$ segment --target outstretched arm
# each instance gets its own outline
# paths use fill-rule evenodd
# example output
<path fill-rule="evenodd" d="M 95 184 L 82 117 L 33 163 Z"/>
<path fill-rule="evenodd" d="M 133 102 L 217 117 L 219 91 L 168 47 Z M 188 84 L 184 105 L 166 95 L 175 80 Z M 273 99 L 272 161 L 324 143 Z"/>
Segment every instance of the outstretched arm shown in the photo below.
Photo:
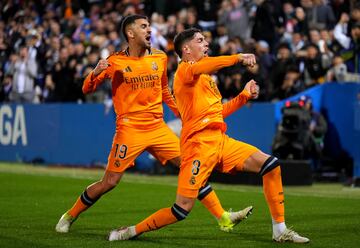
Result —
<path fill-rule="evenodd" d="M 256 62 L 255 56 L 252 54 L 238 54 L 234 55 L 226 56 L 210 57 L 206 57 L 202 59 L 196 63 L 192 64 L 191 67 L 192 72 L 194 75 L 205 74 L 209 74 L 220 69 L 233 65 L 239 62 L 246 66 L 252 66 L 257 63 Z"/>
<path fill-rule="evenodd" d="M 256 82 L 257 81 L 251 80 L 245 86 L 244 90 L 234 98 L 228 102 L 224 104 L 223 105 L 223 109 L 222 113 L 224 118 L 228 117 L 230 115 L 247 103 L 250 99 L 255 99 L 258 97 L 259 93 L 259 87 Z"/>
<path fill-rule="evenodd" d="M 107 60 L 103 59 L 101 59 L 98 63 L 94 70 L 90 72 L 84 80 L 82 90 L 84 94 L 95 92 L 98 85 L 99 85 L 103 82 L 104 78 L 108 78 L 109 76 L 109 69 L 110 65 Z"/>
<path fill-rule="evenodd" d="M 240 60 L 240 56 L 238 55 L 232 55 L 228 56 L 208 57 L 203 58 L 197 62 L 190 64 L 189 68 L 189 72 L 193 75 L 208 74 L 210 74 L 225 67 L 231 66 L 239 62 Z"/>
<path fill-rule="evenodd" d="M 201 74 L 210 74 L 225 67 L 231 66 L 237 63 L 241 63 L 246 66 L 253 66 L 256 62 L 255 56 L 252 54 L 237 54 L 235 55 L 224 56 L 212 57 L 205 57 L 198 61 L 194 63 L 189 63 L 189 65 L 186 69 L 184 75 L 190 80 L 185 81 L 192 81 L 191 79 Z"/>

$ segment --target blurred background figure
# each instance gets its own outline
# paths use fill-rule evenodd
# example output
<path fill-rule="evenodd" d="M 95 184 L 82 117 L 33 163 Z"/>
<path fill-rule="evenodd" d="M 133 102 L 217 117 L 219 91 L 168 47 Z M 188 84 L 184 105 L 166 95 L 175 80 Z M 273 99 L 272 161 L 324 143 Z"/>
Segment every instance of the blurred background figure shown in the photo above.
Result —
<path fill-rule="evenodd" d="M 327 131 L 327 122 L 321 112 L 315 111 L 313 108 L 312 98 L 306 95 L 302 95 L 299 100 L 299 104 L 302 105 L 305 110 L 310 114 L 310 118 L 309 129 L 311 133 L 312 144 L 312 148 L 310 154 L 314 171 L 318 170 L 321 165 L 321 160 L 324 147 L 324 141 L 325 135 Z"/>
<path fill-rule="evenodd" d="M 272 148 L 273 154 L 282 159 L 301 160 L 310 160 L 313 172 L 316 173 L 321 169 L 321 162 L 323 158 L 324 140 L 327 129 L 327 122 L 321 113 L 313 109 L 312 98 L 303 94 L 297 101 L 287 101 L 282 109 L 282 113 L 283 115 L 273 142 Z"/>
<path fill-rule="evenodd" d="M 34 81 L 37 75 L 37 64 L 35 60 L 29 57 L 28 47 L 24 46 L 20 46 L 18 56 L 16 56 L 14 61 L 11 64 L 8 73 L 12 75 L 13 79 L 12 90 L 9 97 L 11 102 L 18 103 L 33 103 L 35 95 L 34 85 Z"/>
<path fill-rule="evenodd" d="M 219 91 L 227 98 L 231 98 L 230 87 L 238 89 L 252 76 L 261 86 L 262 91 L 257 101 L 269 101 L 282 99 L 326 81 L 347 82 L 360 82 L 360 44 L 360 2 L 352 0 L 304 0 L 292 1 L 270 0 L 231 0 L 135 1 L 123 0 L 119 1 L 25 1 L 24 4 L 5 2 L 0 2 L 1 15 L 0 20 L 0 80 L 2 88 L 9 88 L 9 78 L 5 78 L 11 68 L 12 83 L 12 91 L 16 92 L 25 83 L 19 83 L 14 74 L 14 59 L 18 59 L 20 47 L 28 47 L 28 60 L 36 61 L 37 73 L 33 79 L 34 97 L 30 102 L 106 102 L 111 93 L 107 84 L 94 95 L 86 97 L 80 91 L 82 81 L 97 56 L 104 58 L 126 47 L 126 43 L 120 34 L 121 20 L 124 16 L 135 13 L 144 14 L 151 18 L 152 35 L 151 40 L 153 46 L 162 50 L 168 55 L 168 74 L 170 87 L 177 67 L 177 57 L 174 53 L 173 40 L 175 34 L 189 27 L 202 28 L 204 36 L 209 44 L 209 56 L 243 53 L 255 53 L 259 67 L 247 69 L 236 66 L 215 72 L 219 85 L 228 85 Z M 296 89 L 290 86 L 291 78 L 295 79 Z M 343 63 L 347 68 L 344 74 Z"/>
<path fill-rule="evenodd" d="M 224 10 L 219 17 L 218 21 L 220 25 L 224 25 L 226 27 L 229 38 L 239 37 L 243 40 L 247 40 L 250 36 L 250 31 L 251 31 L 250 27 L 249 22 L 248 10 L 244 0 L 231 0 L 229 5 L 224 6 Z"/>
<path fill-rule="evenodd" d="M 7 76 L 6 74 L 1 84 L 0 85 L 0 102 L 10 102 L 10 98 L 9 98 L 12 88 L 12 79 L 13 81 L 12 75 L 8 74 Z"/>
<path fill-rule="evenodd" d="M 274 91 L 272 97 L 273 101 L 282 100 L 292 96 L 300 92 L 304 89 L 304 84 L 300 77 L 300 73 L 296 66 L 292 66 L 294 67 L 289 67 L 285 73 L 284 79 L 283 80 L 281 86 Z"/>

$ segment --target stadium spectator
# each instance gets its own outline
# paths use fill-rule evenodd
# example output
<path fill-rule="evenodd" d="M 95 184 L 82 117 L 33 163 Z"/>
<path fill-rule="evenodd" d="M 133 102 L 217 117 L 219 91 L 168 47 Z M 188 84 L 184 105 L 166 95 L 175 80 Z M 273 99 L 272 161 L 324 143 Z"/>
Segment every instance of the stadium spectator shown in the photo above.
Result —
<path fill-rule="evenodd" d="M 209 31 L 213 34 L 216 29 L 217 15 L 218 5 L 220 4 L 221 0 L 195 0 L 194 3 L 198 17 L 198 23 L 200 28 L 205 31 Z"/>
<path fill-rule="evenodd" d="M 172 40 L 176 34 L 176 28 L 177 22 L 176 15 L 172 14 L 173 15 L 169 15 L 167 18 L 166 24 L 167 28 L 165 35 L 166 35 L 168 39 L 172 41 Z"/>
<path fill-rule="evenodd" d="M 281 20 L 280 15 L 280 9 L 273 6 L 281 6 L 280 0 L 260 0 L 255 2 L 258 4 L 256 11 L 256 14 L 254 20 L 254 25 L 252 29 L 251 37 L 258 41 L 262 40 L 266 41 L 269 45 L 272 53 L 276 47 L 276 43 L 279 39 L 281 35 L 280 33 L 282 30 L 281 28 L 283 25 L 280 20 Z"/>
<path fill-rule="evenodd" d="M 273 67 L 272 66 L 270 78 L 271 76 L 271 84 L 269 87 L 271 96 L 272 94 L 273 96 L 273 92 L 278 92 L 281 87 L 283 83 L 286 73 L 290 67 L 295 67 L 296 65 L 296 60 L 292 53 L 291 52 L 289 45 L 286 43 L 280 43 L 277 49 L 276 59 L 274 60 Z"/>
<path fill-rule="evenodd" d="M 213 40 L 213 36 L 211 32 L 209 31 L 204 31 L 203 34 L 205 38 L 209 45 L 209 55 L 214 56 L 219 55 L 220 51 L 220 47 L 218 43 L 217 42 Z"/>
<path fill-rule="evenodd" d="M 304 84 L 301 79 L 299 71 L 296 66 L 292 66 L 294 67 L 289 67 L 286 72 L 280 88 L 277 88 L 277 90 L 273 92 L 273 96 L 271 98 L 273 101 L 282 100 L 292 96 L 300 92 L 304 89 Z"/>
<path fill-rule="evenodd" d="M 227 173 L 233 173 L 244 171 L 259 173 L 263 179 L 264 194 L 272 217 L 273 229 L 273 240 L 280 242 L 308 243 L 309 239 L 301 236 L 286 227 L 284 215 L 284 196 L 282 188 L 280 165 L 277 158 L 267 155 L 251 145 L 229 138 L 225 133 L 226 127 L 222 116 L 221 97 L 213 81 L 214 86 L 209 85 L 210 78 L 208 74 L 222 67 L 237 63 L 252 67 L 256 62 L 254 54 L 239 54 L 221 57 L 207 57 L 208 44 L 198 29 L 188 29 L 176 36 L 174 43 L 176 52 L 182 60 L 175 75 L 174 84 L 174 91 L 183 126 L 180 140 L 181 152 L 181 161 L 176 200 L 172 207 L 161 209 L 134 226 L 125 227 L 111 231 L 109 237 L 109 241 L 120 240 L 127 240 L 146 232 L 153 231 L 185 219 L 194 206 L 196 196 L 208 179 L 214 169 Z M 241 106 L 249 100 L 258 96 L 258 88 L 255 81 L 249 81 L 242 93 L 243 97 Z"/>
<path fill-rule="evenodd" d="M 317 46 L 319 50 L 320 53 L 325 53 L 326 47 L 325 41 L 322 39 L 321 38 L 319 30 L 315 29 L 310 29 L 309 32 L 309 42 L 307 43 L 311 43 Z"/>
<path fill-rule="evenodd" d="M 15 59 L 10 65 L 7 73 L 11 74 L 13 78 L 12 90 L 9 97 L 12 102 L 19 103 L 32 103 L 35 97 L 34 82 L 37 75 L 37 71 L 38 67 L 36 61 L 30 58 L 28 48 L 25 46 L 21 46 L 18 54 Z"/>
<path fill-rule="evenodd" d="M 351 7 L 352 6 L 350 10 L 350 15 L 349 24 L 347 28 L 348 28 L 348 32 L 346 33 L 350 34 L 351 33 L 351 29 L 354 24 L 358 22 L 360 22 L 360 2 L 354 0 L 350 2 Z"/>
<path fill-rule="evenodd" d="M 47 73 L 49 74 L 45 75 L 45 83 L 44 88 L 42 92 L 41 100 L 46 103 L 49 102 L 54 102 L 55 100 L 55 84 L 52 78 L 52 74 L 51 73 Z"/>
<path fill-rule="evenodd" d="M 308 33 L 308 24 L 306 20 L 306 15 L 304 10 L 305 9 L 301 7 L 297 7 L 295 10 L 295 14 L 294 23 L 295 21 L 294 28 L 294 32 L 295 32 L 299 33 L 303 35 L 307 35 Z"/>
<path fill-rule="evenodd" d="M 197 14 L 195 9 L 189 8 L 186 12 L 186 20 L 184 24 L 184 27 L 185 29 L 194 27 L 195 28 L 200 28 L 200 26 L 197 21 Z"/>
<path fill-rule="evenodd" d="M 241 84 L 240 89 L 236 92 L 239 93 L 243 89 L 246 83 L 252 80 L 256 81 L 257 82 L 260 89 L 259 94 L 256 99 L 253 100 L 256 101 L 266 101 L 267 99 L 267 89 L 266 80 L 261 72 L 260 68 L 260 64 L 255 64 L 255 65 L 251 67 L 247 67 L 245 71 L 242 76 Z"/>
<path fill-rule="evenodd" d="M 292 34 L 292 38 L 290 43 L 291 51 L 294 55 L 295 54 L 300 51 L 304 49 L 305 44 L 304 37 L 301 33 L 297 32 L 295 32 Z"/>
<path fill-rule="evenodd" d="M 341 56 L 342 56 L 347 67 L 347 71 L 353 73 L 360 74 L 360 26 L 360 22 L 356 22 L 358 23 L 353 24 L 351 30 L 351 37 L 347 37 L 343 40 L 342 44 L 344 48 L 341 52 Z"/>
<path fill-rule="evenodd" d="M 328 57 L 321 54 L 319 47 L 315 44 L 311 43 L 306 47 L 306 53 L 304 58 L 301 59 L 303 59 L 304 71 L 304 79 L 305 87 L 308 88 L 325 82 L 325 78 L 327 70 L 331 64 L 331 58 Z"/>
<path fill-rule="evenodd" d="M 343 60 L 341 57 L 342 56 L 335 56 L 333 59 L 332 63 L 332 67 L 328 70 L 326 76 L 326 80 L 329 82 L 345 82 L 347 77 L 347 70 Z"/>
<path fill-rule="evenodd" d="M 320 30 L 320 37 L 324 42 L 324 46 L 323 44 L 324 49 L 324 53 L 331 59 L 334 55 L 339 53 L 340 52 L 342 48 L 340 44 L 337 41 L 334 36 L 334 32 L 333 30 L 329 30 L 323 29 L 325 30 Z"/>
<path fill-rule="evenodd" d="M 75 102 L 82 98 L 81 90 L 81 86 L 75 84 L 76 60 L 70 57 L 69 54 L 68 48 L 62 47 L 59 53 L 59 58 L 57 62 L 56 62 L 51 70 L 51 76 L 53 81 L 55 85 L 54 94 L 54 99 L 51 99 L 55 102 Z"/>
<path fill-rule="evenodd" d="M 242 88 L 242 83 L 243 79 L 242 78 L 242 74 L 239 72 L 235 72 L 234 70 L 233 74 L 228 75 L 228 72 L 226 76 L 224 74 L 224 78 L 220 84 L 219 80 L 215 80 L 222 95 L 225 102 L 232 99 L 238 95 L 241 91 L 243 87 Z M 217 79 L 217 77 L 214 78 Z"/>
<path fill-rule="evenodd" d="M 270 95 L 271 88 L 271 84 L 270 77 L 272 68 L 275 61 L 275 57 L 270 52 L 270 48 L 267 42 L 265 41 L 259 40 L 255 45 L 255 53 L 257 57 L 257 63 L 259 67 L 259 76 L 261 77 L 254 81 L 257 81 L 260 87 L 260 94 L 258 100 L 261 101 L 265 101 L 270 99 L 269 95 Z M 247 82 L 246 79 L 245 82 Z"/>
<path fill-rule="evenodd" d="M 227 41 L 229 40 L 229 36 L 227 34 L 227 30 L 225 26 L 223 25 L 217 25 L 216 32 L 217 34 L 214 40 L 220 47 L 220 48 L 224 47 Z"/>
<path fill-rule="evenodd" d="M 347 71 L 347 68 L 342 57 L 339 55 L 333 58 L 332 67 L 327 71 L 326 80 L 329 82 L 337 82 L 341 83 L 346 82 L 360 82 L 360 74 L 358 73 L 352 73 Z"/>
<path fill-rule="evenodd" d="M 0 85 L 0 102 L 10 102 L 10 96 L 9 98 L 12 88 L 12 81 L 13 79 L 11 74 L 7 74 L 9 75 L 5 75 L 3 81 L 2 79 L 2 83 Z"/>
<path fill-rule="evenodd" d="M 231 0 L 229 5 L 225 5 L 223 11 L 222 9 L 218 18 L 218 23 L 225 26 L 227 30 L 227 34 L 229 35 L 229 38 L 239 37 L 243 40 L 246 40 L 250 38 L 250 31 L 249 21 L 248 10 L 245 5 L 245 0 Z"/>
<path fill-rule="evenodd" d="M 295 9 L 291 2 L 284 2 L 282 6 L 283 8 L 283 16 L 279 17 L 284 19 L 282 20 L 283 24 L 279 30 L 279 34 L 282 35 L 281 39 L 282 41 L 286 41 L 289 43 L 291 40 L 292 35 L 294 32 L 295 26 L 297 23 L 295 16 Z"/>
<path fill-rule="evenodd" d="M 163 50 L 167 50 L 168 48 L 168 41 L 164 36 L 165 33 L 166 35 L 166 24 L 165 24 L 162 16 L 157 14 L 158 13 L 153 13 L 152 17 L 151 28 L 152 35 L 151 40 L 152 46 L 155 48 Z"/>
<path fill-rule="evenodd" d="M 29 1 L 22 3 L 7 1 L 0 3 L 1 12 L 0 19 L 0 69 L 2 73 L 0 81 L 3 81 L 12 56 L 22 46 L 27 45 L 31 57 L 35 57 L 38 64 L 38 71 L 34 83 L 37 93 L 45 90 L 45 77 L 53 71 L 55 65 L 59 60 L 60 50 L 66 46 L 70 59 L 76 58 L 74 81 L 78 82 L 82 75 L 82 70 L 88 65 L 86 59 L 94 46 L 98 47 L 102 58 L 109 56 L 112 52 L 120 50 L 127 43 L 119 37 L 121 17 L 133 13 L 145 13 L 150 17 L 156 12 L 159 16 L 151 24 L 159 29 L 161 36 L 157 39 L 154 30 L 152 39 L 153 45 L 165 50 L 170 55 L 173 51 L 172 41 L 175 34 L 182 31 L 189 26 L 201 27 L 211 32 L 212 45 L 219 48 L 220 54 L 227 54 L 229 35 L 232 40 L 242 39 L 235 42 L 238 50 L 242 52 L 253 52 L 254 44 L 260 41 L 265 41 L 269 46 L 270 54 L 275 56 L 277 47 L 284 42 L 290 45 L 291 51 L 290 57 L 303 53 L 304 44 L 311 40 L 309 29 L 317 29 L 320 33 L 320 42 L 327 45 L 318 44 L 322 53 L 325 48 L 327 54 L 342 54 L 344 60 L 348 67 L 349 73 L 355 73 L 355 67 L 348 56 L 354 49 L 348 45 L 352 39 L 351 31 L 360 19 L 360 4 L 352 0 L 336 0 L 326 3 L 322 0 L 281 1 L 277 0 L 262 0 L 250 1 L 244 0 L 186 1 L 170 2 L 166 1 L 160 2 L 123 0 L 118 2 L 110 1 L 77 2 L 57 1 L 43 1 L 37 2 Z M 266 85 L 280 85 L 283 79 L 275 81 L 273 77 L 264 77 L 269 80 Z M 172 64 L 169 68 L 169 75 L 173 75 L 176 67 Z M 217 76 L 221 83 L 225 78 L 222 71 Z M 303 63 L 300 63 L 300 72 L 304 78 Z M 332 35 L 332 26 L 338 22 L 334 31 L 335 40 Z M 265 67 L 260 64 L 260 71 L 263 76 Z M 66 101 L 77 101 L 79 97 L 72 97 Z M 271 98 L 273 92 L 269 91 L 267 99 Z M 335 13 L 336 19 L 332 18 L 331 13 Z M 249 39 L 251 33 L 255 40 Z M 344 22 L 343 15 L 348 17 Z M 228 76 L 234 73 L 230 71 Z"/>
<path fill-rule="evenodd" d="M 334 13 L 336 21 L 340 19 L 342 14 L 345 13 L 350 13 L 350 3 L 351 1 L 356 2 L 352 0 L 334 0 L 330 1 L 330 6 Z"/>
<path fill-rule="evenodd" d="M 319 29 L 317 30 L 326 29 L 333 29 L 336 22 L 335 18 L 334 13 L 330 6 L 326 4 L 324 0 L 301 0 L 301 4 L 305 11 L 306 15 L 307 24 L 310 29 Z"/>
<path fill-rule="evenodd" d="M 173 98 L 168 89 L 166 69 L 166 55 L 162 52 L 151 47 L 150 39 L 151 28 L 147 18 L 141 15 L 129 15 L 123 20 L 122 32 L 129 45 L 125 50 L 114 54 L 106 60 L 100 59 L 94 70 L 90 72 L 84 81 L 83 90 L 84 94 L 93 92 L 107 78 L 111 79 L 113 90 L 113 99 L 115 111 L 117 115 L 116 122 L 116 129 L 111 150 L 109 154 L 107 167 L 101 180 L 88 186 L 76 201 L 72 208 L 62 215 L 55 228 L 57 232 L 65 233 L 69 232 L 70 227 L 79 215 L 93 205 L 101 196 L 114 188 L 118 183 L 127 169 L 134 166 L 134 161 L 143 151 L 147 150 L 163 164 L 168 162 L 178 167 L 180 163 L 179 141 L 175 134 L 167 127 L 163 119 L 162 102 L 164 101 L 177 116 L 179 115 L 177 107 Z M 216 195 L 208 184 L 198 191 L 199 199 L 217 219 L 221 228 L 229 231 L 246 216 L 252 208 L 248 208 L 242 211 L 230 213 L 223 209 Z"/>

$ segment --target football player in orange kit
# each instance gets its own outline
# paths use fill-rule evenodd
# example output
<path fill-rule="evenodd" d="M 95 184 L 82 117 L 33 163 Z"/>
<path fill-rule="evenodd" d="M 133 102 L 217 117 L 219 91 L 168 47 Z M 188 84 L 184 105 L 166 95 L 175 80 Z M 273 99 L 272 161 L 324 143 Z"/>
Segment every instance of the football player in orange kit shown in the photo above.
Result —
<path fill-rule="evenodd" d="M 225 134 L 226 126 L 223 120 L 221 97 L 216 85 L 209 75 L 211 73 L 225 67 L 240 63 L 246 66 L 252 66 L 256 63 L 254 54 L 243 54 L 215 57 L 207 57 L 208 45 L 199 29 L 187 29 L 176 36 L 174 41 L 175 49 L 181 60 L 174 78 L 174 94 L 183 124 L 180 140 L 181 160 L 176 201 L 172 207 L 161 209 L 134 226 L 126 227 L 111 231 L 109 235 L 109 240 L 126 240 L 146 232 L 158 229 L 167 225 L 175 223 L 186 218 L 193 207 L 199 190 L 203 187 L 214 169 L 226 173 L 232 173 L 244 171 L 259 173 L 263 179 L 263 190 L 272 217 L 273 227 L 273 240 L 279 242 L 308 243 L 309 239 L 300 235 L 286 227 L 284 215 L 284 198 L 282 186 L 280 166 L 277 158 L 264 153 L 255 147 L 231 138 Z M 259 89 L 254 81 L 249 81 L 243 91 L 247 100 L 258 96 Z"/>
<path fill-rule="evenodd" d="M 132 15 L 125 18 L 122 23 L 122 31 L 128 42 L 128 48 L 112 55 L 106 59 L 101 59 L 95 68 L 84 80 L 83 89 L 84 94 L 95 91 L 105 78 L 111 79 L 113 100 L 116 116 L 116 129 L 111 150 L 109 154 L 107 166 L 103 178 L 99 181 L 89 185 L 76 201 L 72 208 L 62 215 L 55 228 L 57 232 L 68 233 L 71 225 L 81 213 L 93 205 L 101 196 L 115 187 L 122 177 L 127 168 L 134 166 L 134 161 L 144 150 L 148 151 L 163 164 L 168 162 L 180 167 L 180 150 L 178 137 L 168 128 L 163 119 L 162 101 L 166 103 L 177 116 L 178 114 L 177 107 L 168 87 L 167 74 L 167 57 L 162 51 L 151 48 L 150 43 L 151 29 L 147 17 L 140 15 Z M 233 227 L 248 216 L 252 210 L 251 206 L 237 212 L 224 211 L 215 193 L 209 184 L 204 184 L 198 194 L 198 198 L 217 220 L 221 230 L 226 231 L 231 231 Z M 224 117 L 231 114 L 233 108 L 237 108 L 241 95 L 225 105 Z"/>

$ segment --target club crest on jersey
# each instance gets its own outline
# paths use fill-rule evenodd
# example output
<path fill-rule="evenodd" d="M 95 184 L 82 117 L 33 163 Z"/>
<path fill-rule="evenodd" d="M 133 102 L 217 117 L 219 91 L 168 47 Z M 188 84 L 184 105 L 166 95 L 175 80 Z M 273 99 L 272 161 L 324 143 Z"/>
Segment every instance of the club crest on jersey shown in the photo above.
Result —
<path fill-rule="evenodd" d="M 195 185 L 196 183 L 196 181 L 195 176 L 192 176 L 189 181 L 189 182 L 191 185 Z"/>
<path fill-rule="evenodd" d="M 158 66 L 154 60 L 152 63 L 152 70 L 157 71 L 158 70 Z"/>
<path fill-rule="evenodd" d="M 115 160 L 114 166 L 115 165 L 116 167 L 120 167 L 120 161 L 119 160 Z"/>

